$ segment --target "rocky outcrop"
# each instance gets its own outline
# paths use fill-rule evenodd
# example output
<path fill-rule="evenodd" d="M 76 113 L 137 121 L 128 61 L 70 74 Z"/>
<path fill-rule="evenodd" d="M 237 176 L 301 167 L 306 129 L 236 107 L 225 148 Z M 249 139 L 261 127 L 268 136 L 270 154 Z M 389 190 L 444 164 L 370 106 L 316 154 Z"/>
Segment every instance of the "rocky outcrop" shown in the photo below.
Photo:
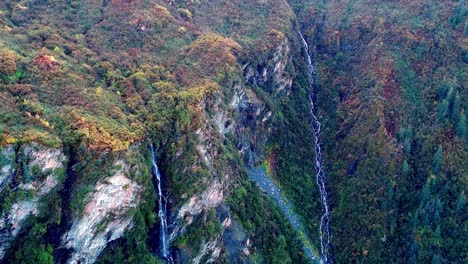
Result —
<path fill-rule="evenodd" d="M 233 121 L 234 125 L 233 129 L 237 147 L 243 157 L 246 164 L 252 165 L 262 158 L 261 150 L 258 148 L 265 142 L 268 135 L 272 132 L 272 128 L 269 122 L 272 115 L 271 111 L 263 100 L 248 86 L 243 85 L 239 85 L 236 89 L 230 105 L 231 108 L 239 113 L 238 118 Z"/>
<path fill-rule="evenodd" d="M 237 147 L 247 164 L 253 164 L 262 159 L 262 147 L 273 130 L 270 120 L 273 115 L 272 111 L 267 105 L 262 95 L 257 93 L 254 86 L 260 87 L 267 92 L 277 96 L 287 96 L 292 85 L 292 75 L 286 71 L 286 66 L 291 63 L 290 45 L 287 39 L 284 39 L 261 65 L 244 65 L 244 82 L 234 83 L 232 89 L 234 93 L 226 106 L 221 103 L 221 98 L 206 98 L 201 101 L 198 106 L 204 116 L 202 125 L 196 130 L 198 159 L 195 164 L 204 163 L 210 173 L 206 179 L 201 180 L 207 188 L 204 192 L 192 196 L 173 213 L 170 238 L 171 243 L 186 232 L 187 227 L 191 225 L 196 215 L 214 208 L 218 211 L 226 207 L 224 199 L 233 180 L 232 172 L 221 172 L 217 162 L 219 151 L 218 147 L 227 134 L 234 137 Z M 232 219 L 229 209 L 225 209 L 224 217 L 218 219 L 223 225 L 223 231 L 220 236 L 209 240 L 202 240 L 201 249 L 198 253 L 189 257 L 195 263 L 217 261 L 222 253 L 231 260 L 237 263 L 248 263 L 248 256 L 250 252 L 248 238 L 240 225 Z"/>
<path fill-rule="evenodd" d="M 144 188 L 127 177 L 129 167 L 124 160 L 118 160 L 114 163 L 121 168 L 110 177 L 102 180 L 97 183 L 92 194 L 88 195 L 89 201 L 85 207 L 84 211 L 80 219 L 75 219 L 70 229 L 62 238 L 64 247 L 74 250 L 67 263 L 80 263 L 85 264 L 94 262 L 105 247 L 107 243 L 123 236 L 124 232 L 132 227 L 132 215 L 129 214 L 129 210 L 136 207 L 139 203 L 140 195 Z"/>
<path fill-rule="evenodd" d="M 224 196 L 224 192 L 221 184 L 218 180 L 214 180 L 203 193 L 198 196 L 192 196 L 187 203 L 183 204 L 181 208 L 178 211 L 175 222 L 174 228 L 170 235 L 170 242 L 175 241 L 175 239 L 185 232 L 187 226 L 193 223 L 193 217 L 199 214 L 204 210 L 217 207 L 223 203 Z"/>
<path fill-rule="evenodd" d="M 202 263 L 213 263 L 220 257 L 221 251 L 221 240 L 219 237 L 207 242 L 202 245 L 202 248 L 197 256 L 193 259 L 192 263 L 194 264 L 198 264 L 202 262 L 202 259 L 206 258 L 208 259 Z"/>
<path fill-rule="evenodd" d="M 178 218 L 183 218 L 188 215 L 195 215 L 200 213 L 203 209 L 207 209 L 217 207 L 224 199 L 222 185 L 215 179 L 204 192 L 199 196 L 194 196 L 190 199 L 188 203 L 184 204 L 179 211 Z"/>
<path fill-rule="evenodd" d="M 66 158 L 60 149 L 44 147 L 33 143 L 20 148 L 18 154 L 15 153 L 13 146 L 8 146 L 3 149 L 1 153 L 3 160 L 1 168 L 1 181 L 2 191 L 9 183 L 13 194 L 20 191 L 29 194 L 23 199 L 19 199 L 14 202 L 11 207 L 1 212 L 0 221 L 0 259 L 2 259 L 12 240 L 17 236 L 21 229 L 21 225 L 26 218 L 31 215 L 37 216 L 40 213 L 39 208 L 39 200 L 46 195 L 59 184 L 61 174 L 57 169 L 63 169 Z M 17 175 L 19 182 L 14 185 L 11 181 L 15 172 L 14 170 L 15 166 L 22 166 L 22 175 Z M 20 163 L 16 165 L 16 160 Z M 18 158 L 15 159 L 16 154 Z"/>
<path fill-rule="evenodd" d="M 291 62 L 290 45 L 288 39 L 285 38 L 276 48 L 272 55 L 259 65 L 254 65 L 248 64 L 244 65 L 244 77 L 248 85 L 258 85 L 268 92 L 275 94 L 275 95 L 284 90 L 288 94 L 292 84 L 293 77 L 286 70 L 287 65 Z"/>
<path fill-rule="evenodd" d="M 26 219 L 30 216 L 38 216 L 41 212 L 41 200 L 55 189 L 58 191 L 65 178 L 67 158 L 60 149 L 45 147 L 34 143 L 17 147 L 7 146 L 0 150 L 0 191 L 8 195 L 14 195 L 12 204 L 0 211 L 0 260 L 4 257 L 11 243 L 20 232 Z M 129 209 L 136 208 L 140 201 L 140 196 L 145 189 L 128 177 L 131 168 L 137 174 L 134 167 L 130 167 L 124 159 L 118 159 L 111 164 L 118 170 L 109 177 L 99 180 L 94 187 L 94 191 L 85 198 L 87 202 L 80 217 L 70 219 L 71 228 L 62 236 L 62 246 L 71 250 L 71 254 L 68 263 L 93 263 L 109 242 L 122 237 L 125 231 L 132 227 L 132 216 Z M 20 191 L 23 195 L 17 195 Z"/>
<path fill-rule="evenodd" d="M 263 159 L 261 147 L 265 145 L 268 135 L 271 135 L 274 129 L 274 116 L 270 105 L 267 104 L 263 94 L 256 91 L 259 87 L 265 92 L 273 96 L 280 97 L 288 96 L 291 90 L 293 77 L 287 70 L 287 66 L 292 64 L 290 45 L 288 39 L 284 38 L 262 62 L 255 64 L 250 62 L 243 65 L 243 71 L 244 83 L 233 86 L 234 93 L 229 104 L 230 109 L 238 112 L 237 118 L 229 123 L 233 127 L 231 130 L 234 134 L 237 147 L 241 154 L 244 158 L 244 162 L 252 166 Z"/>
<path fill-rule="evenodd" d="M 222 236 L 223 243 L 222 247 L 225 258 L 229 260 L 229 263 L 254 263 L 249 259 L 251 243 L 246 231 L 242 227 L 236 220 L 231 217 L 229 209 L 227 206 L 221 206 L 217 208 L 217 217 L 220 221 L 224 229 Z"/>

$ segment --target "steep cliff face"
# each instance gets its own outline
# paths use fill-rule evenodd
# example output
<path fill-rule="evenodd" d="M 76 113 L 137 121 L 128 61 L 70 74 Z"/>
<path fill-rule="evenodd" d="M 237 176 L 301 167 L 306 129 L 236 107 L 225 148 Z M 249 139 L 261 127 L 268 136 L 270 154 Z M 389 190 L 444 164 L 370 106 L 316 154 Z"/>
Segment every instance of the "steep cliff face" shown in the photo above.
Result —
<path fill-rule="evenodd" d="M 318 66 L 319 84 L 317 103 L 319 116 L 322 121 L 322 141 L 324 145 L 325 166 L 328 171 L 332 207 L 331 222 L 338 263 L 346 262 L 447 263 L 463 262 L 462 246 L 457 242 L 461 239 L 455 230 L 462 230 L 461 215 L 455 202 L 465 199 L 466 166 L 460 161 L 466 158 L 466 100 L 457 98 L 466 80 L 466 4 L 461 1 L 442 2 L 434 1 L 401 1 L 397 3 L 381 1 L 292 1 L 296 10 Z"/>
<path fill-rule="evenodd" d="M 269 156 L 280 126 L 285 127 L 282 109 L 299 90 L 294 87 L 297 38 L 292 31 L 294 16 L 286 1 L 242 1 L 235 5 L 230 1 L 202 2 L 194 1 L 88 1 L 65 3 L 40 0 L 26 3 L 2 2 L 0 8 L 2 40 L 0 54 L 2 58 L 0 99 L 5 102 L 1 108 L 0 144 L 4 145 L 1 175 L 2 201 L 14 201 L 11 205 L 18 216 L 9 216 L 13 211 L 3 210 L 2 230 L 25 215 L 32 215 L 20 231 L 11 229 L 2 236 L 9 241 L 16 235 L 21 239 L 5 248 L 5 261 L 18 262 L 28 254 L 40 255 L 61 263 L 104 263 L 117 259 L 144 259 L 152 263 L 158 259 L 158 210 L 150 170 L 149 156 L 143 142 L 152 141 L 158 149 L 156 161 L 161 169 L 162 189 L 167 200 L 171 249 L 178 262 L 226 261 L 248 263 L 262 258 L 268 262 L 285 254 L 291 259 L 302 261 L 301 252 L 283 245 L 285 236 L 293 240 L 295 233 L 286 234 L 279 226 L 287 226 L 282 217 L 264 196 L 255 193 L 256 187 L 249 183 L 244 172 L 245 167 L 257 165 Z M 32 183 L 27 192 L 48 183 L 51 189 L 20 204 L 17 196 L 9 199 L 10 193 L 23 192 L 14 175 L 24 175 L 23 171 L 12 165 L 18 163 L 25 142 L 36 142 L 37 146 L 60 150 L 67 161 L 61 165 L 64 174 L 57 183 L 48 178 Z M 238 207 L 231 201 L 234 191 L 243 195 L 245 187 L 251 190 L 245 198 L 263 206 L 252 219 L 263 224 L 257 226 L 246 217 L 248 208 Z M 48 194 L 44 214 L 35 203 Z M 54 34 L 47 33 L 46 23 L 51 30 Z M 267 236 L 270 243 L 262 245 Z"/>
<path fill-rule="evenodd" d="M 278 107 L 269 100 L 270 95 L 278 98 L 276 99 L 287 97 L 291 91 L 293 78 L 293 73 L 285 67 L 292 67 L 293 56 L 290 51 L 291 41 L 282 33 L 275 31 L 273 37 L 278 44 L 267 57 L 260 61 L 249 61 L 243 65 L 243 74 L 244 84 L 234 87 L 235 93 L 231 102 L 231 107 L 238 112 L 238 119 L 235 123 L 235 131 L 233 135 L 236 139 L 236 146 L 240 151 L 244 158 L 245 163 L 251 166 L 256 164 L 265 159 L 267 141 L 271 140 L 271 136 L 274 132 L 279 112 Z"/>
<path fill-rule="evenodd" d="M 462 262 L 454 251 L 464 251 L 462 224 L 466 217 L 464 184 L 466 127 L 463 85 L 466 78 L 465 11 L 463 1 L 447 3 L 412 1 L 337 1 L 305 0 L 218 1 L 154 0 L 19 1 L 7 0 L 0 2 L 0 257 L 4 263 L 123 263 L 172 261 L 180 263 L 309 263 L 298 236 L 318 238 L 322 208 L 316 181 L 316 165 L 322 163 L 329 180 L 332 236 L 338 262 L 436 262 L 440 259 Z M 300 229 L 306 236 L 297 233 L 277 207 L 247 176 L 247 171 L 259 165 L 276 184 L 304 224 Z M 307 59 L 309 54 L 316 64 L 315 119 L 311 117 L 309 97 L 311 93 Z M 170 257 L 160 253 L 160 239 L 165 218 L 157 215 L 161 210 L 167 214 Z M 311 121 L 321 120 L 321 140 L 315 147 Z M 302 31 L 311 50 L 305 51 L 297 31 Z M 161 173 L 157 182 L 151 172 L 154 163 Z"/>
<path fill-rule="evenodd" d="M 127 230 L 133 227 L 134 216 L 140 213 L 141 198 L 153 194 L 151 178 L 147 176 L 147 165 L 140 162 L 136 163 L 135 159 L 139 154 L 139 146 L 132 146 L 130 151 L 113 158 L 102 153 L 100 158 L 112 163 L 100 167 L 110 172 L 93 172 L 88 169 L 99 169 L 98 163 L 89 159 L 76 162 L 77 152 L 65 152 L 60 149 L 47 147 L 34 143 L 29 144 L 11 145 L 3 147 L 1 153 L 2 188 L 1 193 L 2 201 L 0 227 L 1 251 L 0 259 L 7 262 L 17 262 L 19 257 L 6 253 L 12 250 L 26 250 L 27 243 L 23 244 L 21 236 L 29 237 L 31 244 L 38 239 L 48 243 L 57 243 L 57 247 L 69 249 L 67 256 L 57 258 L 66 263 L 94 263 L 99 255 L 109 242 L 121 238 Z M 94 174 L 97 178 L 95 183 L 87 182 L 84 174 Z M 30 254 L 42 254 L 52 257 L 46 246 L 45 252 L 39 253 L 28 252 Z M 148 205 L 151 214 L 153 201 L 149 200 Z M 75 164 L 69 164 L 71 154 Z M 50 231 L 51 240 L 46 239 Z M 71 194 L 59 196 L 62 193 Z M 73 174 L 69 174 L 72 167 Z M 40 227 L 42 231 L 36 231 Z"/>
<path fill-rule="evenodd" d="M 72 249 L 73 252 L 67 263 L 94 263 L 99 255 L 108 243 L 123 236 L 124 232 L 132 226 L 132 214 L 128 212 L 139 205 L 141 194 L 143 187 L 128 177 L 130 166 L 123 160 L 117 160 L 114 165 L 120 167 L 112 176 L 102 179 L 96 184 L 92 193 L 88 195 L 84 211 L 78 218 L 73 220 L 70 230 L 65 233 L 62 238 L 63 244 L 66 248 Z"/>
<path fill-rule="evenodd" d="M 254 66 L 244 66 L 244 73 L 243 80 L 233 86 L 234 93 L 228 105 L 223 104 L 220 96 L 213 98 L 207 97 L 202 99 L 197 107 L 204 112 L 201 127 L 195 131 L 196 143 L 196 150 L 198 157 L 197 163 L 206 168 L 208 176 L 197 180 L 202 182 L 206 189 L 202 192 L 193 195 L 179 207 L 174 208 L 171 241 L 175 241 L 186 233 L 188 227 L 199 214 L 203 215 L 211 210 L 219 211 L 222 207 L 225 215 L 223 219 L 217 219 L 218 224 L 228 222 L 232 217 L 226 199 L 230 194 L 232 188 L 238 180 L 239 168 L 231 165 L 227 166 L 219 162 L 225 162 L 220 155 L 226 155 L 226 149 L 221 148 L 221 142 L 227 138 L 236 138 L 236 147 L 247 164 L 252 165 L 262 160 L 265 149 L 264 145 L 272 132 L 273 126 L 269 119 L 272 115 L 272 109 L 255 93 L 254 88 L 260 85 L 265 88 L 273 87 L 272 93 L 285 95 L 291 87 L 292 77 L 285 69 L 285 65 L 292 61 L 286 39 L 274 52 L 271 58 L 260 65 Z M 189 257 L 193 258 L 194 263 L 207 262 L 216 262 L 222 257 L 222 253 L 225 248 L 223 236 L 232 225 L 221 225 L 221 232 L 207 241 L 202 239 L 199 251 Z M 239 240 L 229 239 L 230 246 L 248 250 L 246 245 L 247 237 Z M 231 260 L 237 259 L 247 261 L 248 254 L 239 250 L 235 254 L 231 252 Z M 236 222 L 236 232 L 245 233 Z M 253 73 L 253 68 L 260 69 L 261 72 Z"/>
<path fill-rule="evenodd" d="M 293 74 L 286 70 L 286 66 L 291 66 L 293 58 L 290 49 L 291 42 L 282 34 L 272 36 L 278 39 L 265 57 L 247 62 L 242 67 L 239 63 L 237 75 L 232 83 L 223 84 L 221 93 L 201 99 L 197 106 L 202 115 L 202 121 L 194 135 L 196 158 L 189 168 L 204 172 L 197 180 L 198 184 L 205 186 L 203 191 L 190 196 L 186 202 L 174 208 L 171 238 L 176 247 L 177 260 L 182 263 L 187 262 L 192 258 L 195 263 L 202 262 L 216 262 L 224 259 L 229 262 L 249 263 L 254 261 L 249 250 L 253 246 L 246 231 L 235 220 L 231 220 L 233 216 L 227 204 L 234 188 L 239 185 L 243 162 L 230 160 L 230 155 L 238 150 L 246 165 L 251 166 L 262 161 L 267 153 L 267 145 L 275 128 L 276 121 L 272 112 L 277 111 L 275 104 L 269 104 L 265 101 L 271 96 L 287 97 L 291 90 Z M 218 231 L 203 236 L 199 232 L 194 246 L 187 246 L 185 241 L 193 239 L 195 229 L 214 225 Z M 184 192 L 180 198 L 174 197 L 174 201 L 187 200 L 187 196 Z M 179 149 L 176 153 L 177 156 L 191 151 Z M 219 211 L 223 211 L 223 216 L 218 216 Z M 257 256 L 263 254 L 259 249 Z M 174 174 L 180 173 L 180 167 Z M 193 248 L 197 249 L 194 253 Z"/>
<path fill-rule="evenodd" d="M 4 190 L 3 189 L 9 182 L 14 174 L 14 164 L 16 160 L 16 155 L 15 150 L 13 146 L 10 145 L 2 149 L 1 155 L 2 159 L 2 163 L 1 166 L 2 166 L 0 182 L 0 190 Z"/>
<path fill-rule="evenodd" d="M 0 225 L 0 237 L 2 242 L 0 248 L 0 259 L 4 258 L 5 254 L 11 243 L 20 232 L 25 221 L 29 217 L 33 217 L 38 216 L 41 212 L 41 200 L 45 198 L 58 184 L 64 180 L 64 170 L 66 163 L 66 158 L 62 151 L 58 149 L 44 147 L 33 143 L 22 146 L 15 150 L 15 147 L 11 145 L 4 147 L 1 152 L 2 168 L 2 195 L 4 198 L 2 206 Z"/>

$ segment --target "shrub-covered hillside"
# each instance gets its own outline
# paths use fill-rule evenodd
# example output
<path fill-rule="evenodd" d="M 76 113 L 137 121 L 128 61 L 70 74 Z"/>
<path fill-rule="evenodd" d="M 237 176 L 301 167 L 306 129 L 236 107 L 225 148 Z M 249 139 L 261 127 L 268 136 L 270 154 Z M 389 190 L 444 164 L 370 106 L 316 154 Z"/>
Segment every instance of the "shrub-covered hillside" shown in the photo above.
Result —
<path fill-rule="evenodd" d="M 159 229 L 157 185 L 151 174 L 148 143 L 152 142 L 157 148 L 157 162 L 162 170 L 164 191 L 168 205 L 171 248 L 176 262 L 215 260 L 225 262 L 307 263 L 298 236 L 272 202 L 247 180 L 246 168 L 258 165 L 269 155 L 278 151 L 276 133 L 298 124 L 306 128 L 302 133 L 308 134 L 306 97 L 307 81 L 299 74 L 304 68 L 300 56 L 300 47 L 296 41 L 295 16 L 285 1 L 163 1 L 124 0 L 101 1 L 91 0 L 73 1 L 25 1 L 0 2 L 0 144 L 3 148 L 1 194 L 1 258 L 8 263 L 28 262 L 27 255 L 34 255 L 36 263 L 67 262 L 134 263 L 137 259 L 149 264 L 159 260 Z M 41 155 L 43 149 L 27 152 L 31 146 L 41 146 L 66 156 L 62 170 L 66 173 L 52 189 L 53 198 L 41 198 L 42 192 L 23 195 L 29 184 L 39 189 L 44 179 L 37 168 L 29 172 L 39 156 L 50 162 L 50 157 Z M 94 202 L 116 199 L 117 191 L 132 193 L 131 200 L 103 204 Z M 302 102 L 302 111 L 295 111 L 296 102 Z M 308 189 L 313 190 L 313 179 L 309 179 Z M 299 84 L 293 83 L 294 78 L 302 79 Z M 301 145 L 302 151 L 313 149 Z M 293 144 L 300 146 L 300 137 Z M 302 215 L 314 215 L 305 210 Z M 297 155 L 294 162 L 301 163 Z"/>
<path fill-rule="evenodd" d="M 467 262 L 466 219 L 467 154 L 466 106 L 468 10 L 464 0 L 435 1 L 291 0 L 2 0 L 0 4 L 0 263 L 307 263 L 322 261 L 319 225 L 324 209 L 316 175 L 316 150 L 322 150 L 330 211 L 331 237 L 329 263 L 463 263 Z M 282 189 L 280 194 L 292 211 L 286 212 L 248 177 L 254 170 Z M 316 147 L 310 97 L 315 100 L 314 113 L 321 122 L 320 148 Z M 318 75 L 312 75 L 306 59 L 309 52 Z M 307 53 L 299 33 L 303 33 L 310 49 Z M 302 224 L 292 222 L 289 213 Z M 169 249 L 162 249 L 166 239 Z"/>
<path fill-rule="evenodd" d="M 313 44 L 320 77 L 318 100 L 319 113 L 323 121 L 323 139 L 331 196 L 333 201 L 332 228 L 336 259 L 338 263 L 464 263 L 467 257 L 465 192 L 467 184 L 466 124 L 467 38 L 467 9 L 465 1 L 290 1 L 297 11 L 304 30 Z"/>

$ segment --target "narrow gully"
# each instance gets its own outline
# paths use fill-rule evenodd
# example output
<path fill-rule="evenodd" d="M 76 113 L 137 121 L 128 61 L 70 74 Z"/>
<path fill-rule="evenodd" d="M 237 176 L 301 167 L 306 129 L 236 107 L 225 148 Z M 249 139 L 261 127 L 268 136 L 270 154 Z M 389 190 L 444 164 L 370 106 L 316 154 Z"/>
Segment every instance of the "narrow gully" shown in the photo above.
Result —
<path fill-rule="evenodd" d="M 302 33 L 298 32 L 302 40 L 307 57 L 308 71 L 311 81 L 310 88 L 311 86 L 310 105 L 310 111 L 312 119 L 311 125 L 313 132 L 315 151 L 316 182 L 319 189 L 321 202 L 323 207 L 322 210 L 323 213 L 320 219 L 319 235 L 321 256 L 321 262 L 327 264 L 331 264 L 333 260 L 331 249 L 330 236 L 331 233 L 330 228 L 330 214 L 328 202 L 327 180 L 326 175 L 323 169 L 323 158 L 320 139 L 321 124 L 317 116 L 314 101 L 317 85 L 317 73 L 311 57 L 308 44 Z"/>
<path fill-rule="evenodd" d="M 162 183 L 161 174 L 157 165 L 156 157 L 153 145 L 150 144 L 151 155 L 152 161 L 152 171 L 153 175 L 156 179 L 156 183 L 158 191 L 158 195 L 159 207 L 158 214 L 160 221 L 160 245 L 161 243 L 160 252 L 161 256 L 170 264 L 174 263 L 171 255 L 169 242 L 168 235 L 167 212 L 167 201 L 163 193 L 162 187 Z"/>

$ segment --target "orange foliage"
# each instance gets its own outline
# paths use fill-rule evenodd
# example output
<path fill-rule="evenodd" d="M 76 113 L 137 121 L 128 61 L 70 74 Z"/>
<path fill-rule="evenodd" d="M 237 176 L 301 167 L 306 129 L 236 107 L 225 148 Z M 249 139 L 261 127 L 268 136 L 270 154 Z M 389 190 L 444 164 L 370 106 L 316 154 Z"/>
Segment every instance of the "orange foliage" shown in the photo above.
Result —
<path fill-rule="evenodd" d="M 266 44 L 268 49 L 272 49 L 275 48 L 281 44 L 285 39 L 285 34 L 279 30 L 273 29 L 268 32 Z"/>
<path fill-rule="evenodd" d="M 227 74 L 233 74 L 236 70 L 238 66 L 236 55 L 241 52 L 242 48 L 239 44 L 231 39 L 212 33 L 208 33 L 201 36 L 195 41 L 190 46 L 186 53 L 186 57 L 191 66 L 181 65 L 177 68 L 176 74 L 179 80 L 184 84 L 189 85 L 196 81 L 201 75 L 215 80 L 220 80 Z"/>
<path fill-rule="evenodd" d="M 32 61 L 37 65 L 38 65 L 40 69 L 47 71 L 55 70 L 56 69 L 61 65 L 54 57 L 46 55 L 39 55 Z"/>
<path fill-rule="evenodd" d="M 88 147 L 92 150 L 99 151 L 111 150 L 112 151 L 119 151 L 126 150 L 130 145 L 132 143 L 139 140 L 135 134 L 130 131 L 123 132 L 118 135 L 114 135 L 109 132 L 105 127 L 91 120 L 88 120 L 84 117 L 75 113 L 73 113 L 71 128 L 77 132 L 78 134 L 82 136 L 84 141 Z"/>
<path fill-rule="evenodd" d="M 188 56 L 198 58 L 202 61 L 211 64 L 208 66 L 215 66 L 224 63 L 229 67 L 236 62 L 236 54 L 241 51 L 241 47 L 238 43 L 231 39 L 223 37 L 219 35 L 212 33 L 208 33 L 198 38 L 190 47 L 188 52 Z"/>
<path fill-rule="evenodd" d="M 168 25 L 174 19 L 169 11 L 163 6 L 155 4 L 150 8 L 139 9 L 134 11 L 133 15 L 133 19 L 132 19 L 130 24 L 135 27 L 142 31 L 145 31 L 149 29 L 154 28 L 164 27 Z"/>

